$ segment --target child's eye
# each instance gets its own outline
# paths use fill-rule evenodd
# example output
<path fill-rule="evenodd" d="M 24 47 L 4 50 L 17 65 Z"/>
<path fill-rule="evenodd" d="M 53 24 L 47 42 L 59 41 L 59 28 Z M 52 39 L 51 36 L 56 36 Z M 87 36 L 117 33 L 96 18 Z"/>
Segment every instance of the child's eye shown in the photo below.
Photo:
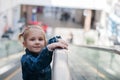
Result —
<path fill-rule="evenodd" d="M 29 40 L 33 41 L 36 39 L 33 38 Z"/>
<path fill-rule="evenodd" d="M 39 41 L 42 41 L 44 39 L 40 38 Z"/>

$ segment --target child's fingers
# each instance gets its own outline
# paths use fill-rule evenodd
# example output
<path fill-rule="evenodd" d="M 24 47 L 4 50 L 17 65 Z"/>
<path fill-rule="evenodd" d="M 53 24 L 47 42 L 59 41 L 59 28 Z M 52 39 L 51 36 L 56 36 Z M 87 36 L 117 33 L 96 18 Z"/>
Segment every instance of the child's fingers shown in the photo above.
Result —
<path fill-rule="evenodd" d="M 68 49 L 68 45 L 64 44 L 60 42 L 58 42 L 57 45 L 57 47 L 59 47 L 63 49 Z"/>
<path fill-rule="evenodd" d="M 68 49 L 68 45 L 66 43 L 62 42 L 58 42 L 54 43 L 47 45 L 48 49 L 52 51 L 53 50 L 59 48 L 64 49 Z"/>

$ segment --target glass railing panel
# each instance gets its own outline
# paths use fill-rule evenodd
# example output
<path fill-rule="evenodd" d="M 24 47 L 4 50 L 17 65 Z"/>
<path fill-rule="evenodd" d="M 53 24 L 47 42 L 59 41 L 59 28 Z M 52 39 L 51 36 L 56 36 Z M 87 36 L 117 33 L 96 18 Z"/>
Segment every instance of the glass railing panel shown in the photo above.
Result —
<path fill-rule="evenodd" d="M 119 68 L 120 64 L 120 55 L 108 50 L 106 50 L 108 51 L 99 49 L 85 48 L 77 46 L 70 46 L 69 62 L 70 68 L 72 75 L 73 79 L 76 80 L 120 80 L 120 75 L 119 77 L 120 72 Z"/>
<path fill-rule="evenodd" d="M 10 40 L 5 40 L 3 41 L 4 40 L 0 41 L 1 42 L 0 45 L 0 49 L 1 55 L 0 53 L 0 58 L 8 56 L 19 52 L 23 50 L 23 46 L 18 42 L 20 41 Z"/>

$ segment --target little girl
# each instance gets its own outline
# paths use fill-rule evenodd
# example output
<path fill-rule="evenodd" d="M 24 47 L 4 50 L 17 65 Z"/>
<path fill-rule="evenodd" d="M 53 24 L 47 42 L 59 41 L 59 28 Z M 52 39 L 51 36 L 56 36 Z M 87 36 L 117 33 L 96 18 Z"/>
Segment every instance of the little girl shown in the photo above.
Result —
<path fill-rule="evenodd" d="M 23 80 L 51 80 L 51 69 L 50 64 L 52 60 L 53 51 L 58 48 L 62 48 L 67 49 L 68 46 L 66 42 L 61 39 L 60 38 L 59 36 L 51 38 L 48 42 L 48 44 L 47 44 L 45 36 L 45 32 L 40 28 L 40 26 L 33 25 L 28 27 L 19 35 L 19 39 L 22 39 L 24 47 L 26 48 L 25 51 L 26 54 L 23 55 L 21 59 L 22 70 L 22 74 Z"/>

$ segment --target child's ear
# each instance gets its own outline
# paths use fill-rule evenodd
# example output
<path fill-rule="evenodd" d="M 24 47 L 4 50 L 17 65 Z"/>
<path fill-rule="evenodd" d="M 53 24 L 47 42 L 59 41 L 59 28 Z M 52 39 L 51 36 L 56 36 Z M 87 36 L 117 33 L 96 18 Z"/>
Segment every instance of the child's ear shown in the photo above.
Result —
<path fill-rule="evenodd" d="M 23 41 L 23 46 L 26 47 L 25 41 L 24 43 Z"/>

